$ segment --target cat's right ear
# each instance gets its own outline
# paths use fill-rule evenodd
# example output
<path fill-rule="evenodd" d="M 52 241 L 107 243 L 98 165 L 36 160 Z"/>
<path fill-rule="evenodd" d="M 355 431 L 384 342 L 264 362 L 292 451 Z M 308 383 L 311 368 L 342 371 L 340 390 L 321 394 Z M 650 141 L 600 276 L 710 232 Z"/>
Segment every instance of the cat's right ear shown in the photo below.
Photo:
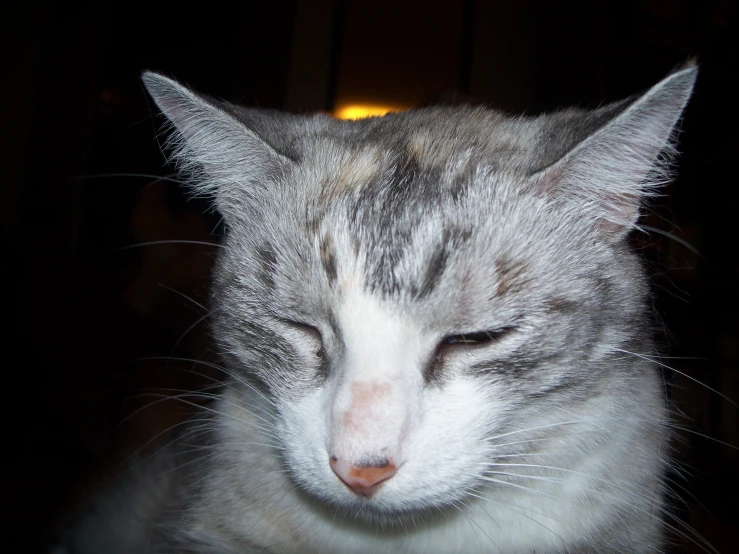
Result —
<path fill-rule="evenodd" d="M 219 210 L 227 221 L 247 216 L 250 206 L 264 190 L 291 166 L 294 162 L 277 152 L 255 133 L 212 101 L 197 94 L 176 82 L 159 74 L 147 71 L 142 74 L 142 80 L 153 100 L 172 125 L 173 131 L 168 140 L 167 146 L 171 153 L 171 159 L 185 176 L 196 194 L 212 196 Z"/>

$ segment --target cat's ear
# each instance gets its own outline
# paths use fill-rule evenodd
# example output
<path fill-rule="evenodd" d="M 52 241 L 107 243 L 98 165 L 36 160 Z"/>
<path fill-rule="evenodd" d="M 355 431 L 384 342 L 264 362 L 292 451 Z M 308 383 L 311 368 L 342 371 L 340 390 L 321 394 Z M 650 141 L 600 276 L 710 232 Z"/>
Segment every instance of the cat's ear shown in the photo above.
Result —
<path fill-rule="evenodd" d="M 142 80 L 153 100 L 174 127 L 167 145 L 177 166 L 188 178 L 195 193 L 213 196 L 218 208 L 227 220 L 242 215 L 250 200 L 287 169 L 293 162 L 276 151 L 254 132 L 212 100 L 197 94 L 173 80 L 152 72 L 143 72 Z"/>
<path fill-rule="evenodd" d="M 674 150 L 673 141 L 678 121 L 692 93 L 698 70 L 692 65 L 670 75 L 641 96 L 630 102 L 604 107 L 592 114 L 590 121 L 598 122 L 593 131 L 571 148 L 557 161 L 531 178 L 537 192 L 553 197 L 561 209 L 575 212 L 590 219 L 604 238 L 617 240 L 624 237 L 638 220 L 640 207 L 645 197 L 655 194 L 656 190 L 669 179 L 669 163 Z"/>

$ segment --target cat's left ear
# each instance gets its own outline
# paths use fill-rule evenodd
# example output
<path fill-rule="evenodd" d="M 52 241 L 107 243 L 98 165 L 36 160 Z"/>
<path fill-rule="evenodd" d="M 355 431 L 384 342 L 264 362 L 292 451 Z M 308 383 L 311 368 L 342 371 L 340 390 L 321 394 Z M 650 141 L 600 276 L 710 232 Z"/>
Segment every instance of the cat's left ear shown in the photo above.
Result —
<path fill-rule="evenodd" d="M 259 194 L 295 163 L 278 152 L 253 131 L 221 107 L 218 102 L 197 94 L 173 80 L 153 72 L 143 72 L 142 81 L 157 105 L 173 125 L 174 131 L 170 138 L 172 157 L 178 168 L 188 175 L 195 193 L 208 195 L 213 197 L 219 210 L 227 220 L 246 217 L 252 204 L 257 204 Z"/>
<path fill-rule="evenodd" d="M 533 176 L 532 181 L 539 192 L 554 198 L 558 208 L 586 217 L 595 223 L 598 232 L 607 240 L 623 238 L 637 223 L 641 202 L 669 179 L 670 155 L 674 152 L 673 139 L 678 121 L 691 95 L 697 75 L 697 67 L 691 65 L 670 75 L 634 101 L 622 106 L 608 106 L 593 113 L 595 120 L 602 119 L 602 114 L 611 119 L 573 147 L 556 162 Z"/>

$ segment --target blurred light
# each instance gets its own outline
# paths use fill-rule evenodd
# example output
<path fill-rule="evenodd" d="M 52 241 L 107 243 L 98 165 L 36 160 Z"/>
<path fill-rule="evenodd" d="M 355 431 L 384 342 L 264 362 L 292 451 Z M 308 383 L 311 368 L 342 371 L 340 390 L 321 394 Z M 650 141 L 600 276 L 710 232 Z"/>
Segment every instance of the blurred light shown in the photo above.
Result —
<path fill-rule="evenodd" d="M 381 116 L 391 112 L 403 111 L 404 108 L 390 106 L 376 105 L 350 104 L 337 108 L 334 112 L 334 117 L 341 119 L 357 119 L 375 116 Z"/>

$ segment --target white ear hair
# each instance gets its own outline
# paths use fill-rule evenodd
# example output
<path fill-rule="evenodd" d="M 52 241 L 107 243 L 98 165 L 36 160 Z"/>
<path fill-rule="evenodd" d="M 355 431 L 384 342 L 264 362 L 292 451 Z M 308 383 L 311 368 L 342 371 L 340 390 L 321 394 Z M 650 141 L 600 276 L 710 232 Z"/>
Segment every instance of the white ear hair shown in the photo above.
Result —
<path fill-rule="evenodd" d="M 599 229 L 607 235 L 620 238 L 636 224 L 642 199 L 654 194 L 658 187 L 668 181 L 671 157 L 674 152 L 673 140 L 677 123 L 691 95 L 697 75 L 697 67 L 691 66 L 670 75 L 633 102 L 610 121 L 574 147 L 557 162 L 531 177 L 537 189 L 555 197 L 561 207 L 594 219 Z"/>
<path fill-rule="evenodd" d="M 174 81 L 154 72 L 145 72 L 141 79 L 157 105 L 172 124 L 174 131 L 169 137 L 167 145 L 171 151 L 171 158 L 188 178 L 195 193 L 213 196 L 219 209 L 227 219 L 239 216 L 247 202 L 293 162 L 277 152 L 255 133 L 212 101 L 202 97 Z"/>

